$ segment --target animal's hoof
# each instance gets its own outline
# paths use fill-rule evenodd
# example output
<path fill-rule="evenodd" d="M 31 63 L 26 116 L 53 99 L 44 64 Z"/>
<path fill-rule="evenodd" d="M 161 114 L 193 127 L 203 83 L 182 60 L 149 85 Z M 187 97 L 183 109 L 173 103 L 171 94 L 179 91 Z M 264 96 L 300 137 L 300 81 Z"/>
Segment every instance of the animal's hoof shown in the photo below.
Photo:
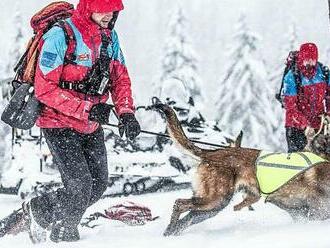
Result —
<path fill-rule="evenodd" d="M 163 234 L 163 236 L 167 237 L 170 236 L 171 236 L 172 232 L 170 229 L 171 228 L 167 228 Z"/>
<path fill-rule="evenodd" d="M 172 227 L 174 226 L 169 225 L 166 229 L 164 233 L 163 232 L 163 236 L 167 237 L 170 236 L 175 235 L 175 228 Z"/>
<path fill-rule="evenodd" d="M 241 207 L 239 206 L 234 206 L 233 209 L 235 211 L 240 211 L 241 209 Z"/>

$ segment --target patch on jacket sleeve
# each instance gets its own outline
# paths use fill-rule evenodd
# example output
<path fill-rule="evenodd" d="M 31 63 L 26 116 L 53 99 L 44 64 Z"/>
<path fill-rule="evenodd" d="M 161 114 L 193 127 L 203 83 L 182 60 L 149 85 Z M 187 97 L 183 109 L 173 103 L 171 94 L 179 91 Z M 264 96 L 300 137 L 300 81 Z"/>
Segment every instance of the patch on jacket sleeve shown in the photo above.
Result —
<path fill-rule="evenodd" d="M 45 67 L 52 68 L 53 68 L 54 65 L 57 57 L 57 54 L 55 53 L 53 53 L 45 51 L 46 52 L 43 52 L 41 59 L 41 65 Z"/>
<path fill-rule="evenodd" d="M 90 59 L 90 55 L 87 53 L 83 54 L 79 54 L 77 57 L 77 60 L 80 61 L 88 61 Z"/>

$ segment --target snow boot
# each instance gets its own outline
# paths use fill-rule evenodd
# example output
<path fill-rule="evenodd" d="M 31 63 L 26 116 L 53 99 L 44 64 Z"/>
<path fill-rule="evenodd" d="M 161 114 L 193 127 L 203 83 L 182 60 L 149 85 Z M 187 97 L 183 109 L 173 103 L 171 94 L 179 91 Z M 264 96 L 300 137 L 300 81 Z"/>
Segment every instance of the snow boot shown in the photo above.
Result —
<path fill-rule="evenodd" d="M 54 224 L 53 224 L 50 236 L 50 240 L 57 243 L 60 242 L 71 242 L 78 241 L 80 238 L 78 227 L 76 226 L 65 225 L 63 222 L 59 222 Z"/>
<path fill-rule="evenodd" d="M 28 225 L 29 236 L 31 240 L 34 244 L 41 243 L 46 241 L 47 237 L 46 229 L 45 229 L 36 222 L 35 216 L 33 216 L 31 205 L 31 202 L 29 201 L 25 201 L 27 202 L 23 202 L 22 206 L 24 217 L 26 221 L 27 227 Z"/>

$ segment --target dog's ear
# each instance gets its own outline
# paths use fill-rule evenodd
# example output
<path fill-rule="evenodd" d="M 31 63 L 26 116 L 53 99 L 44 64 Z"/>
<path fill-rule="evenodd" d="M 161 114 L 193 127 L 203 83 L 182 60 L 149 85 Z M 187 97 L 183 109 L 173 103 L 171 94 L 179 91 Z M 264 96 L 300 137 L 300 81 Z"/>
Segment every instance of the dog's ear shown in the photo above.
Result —
<path fill-rule="evenodd" d="M 243 136 L 243 132 L 242 129 L 236 139 L 235 143 L 235 147 L 241 147 L 241 144 Z"/>
<path fill-rule="evenodd" d="M 243 133 L 241 130 L 240 132 L 236 139 L 235 140 L 229 139 L 227 139 L 229 144 L 229 147 L 234 147 L 238 148 L 241 147 L 242 137 L 243 137 Z"/>

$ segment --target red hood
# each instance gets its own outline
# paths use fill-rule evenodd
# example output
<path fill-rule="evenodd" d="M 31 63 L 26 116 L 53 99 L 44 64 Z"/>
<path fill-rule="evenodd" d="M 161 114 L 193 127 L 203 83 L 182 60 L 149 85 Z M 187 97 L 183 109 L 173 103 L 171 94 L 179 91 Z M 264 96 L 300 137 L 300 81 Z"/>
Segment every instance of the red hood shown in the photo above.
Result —
<path fill-rule="evenodd" d="M 99 26 L 92 21 L 91 18 L 92 13 L 105 13 L 124 10 L 124 7 L 122 1 L 123 0 L 80 0 L 78 4 L 76 9 L 73 14 L 73 19 L 75 23 L 79 22 L 81 26 L 85 29 L 89 29 L 89 33 L 93 33 L 97 30 L 99 30 Z"/>
<path fill-rule="evenodd" d="M 311 78 L 316 74 L 317 64 L 313 67 L 311 68 L 307 68 L 303 65 L 304 61 L 311 60 L 309 59 L 314 60 L 317 62 L 318 60 L 318 50 L 317 46 L 313 43 L 306 43 L 301 45 L 298 55 L 298 68 L 300 72 L 302 72 L 303 75 L 309 78 Z"/>
<path fill-rule="evenodd" d="M 91 14 L 94 13 L 105 13 L 124 10 L 124 8 L 123 4 L 121 0 L 80 0 L 77 6 L 77 7 L 76 11 L 80 13 L 80 15 L 85 17 L 90 18 Z"/>

